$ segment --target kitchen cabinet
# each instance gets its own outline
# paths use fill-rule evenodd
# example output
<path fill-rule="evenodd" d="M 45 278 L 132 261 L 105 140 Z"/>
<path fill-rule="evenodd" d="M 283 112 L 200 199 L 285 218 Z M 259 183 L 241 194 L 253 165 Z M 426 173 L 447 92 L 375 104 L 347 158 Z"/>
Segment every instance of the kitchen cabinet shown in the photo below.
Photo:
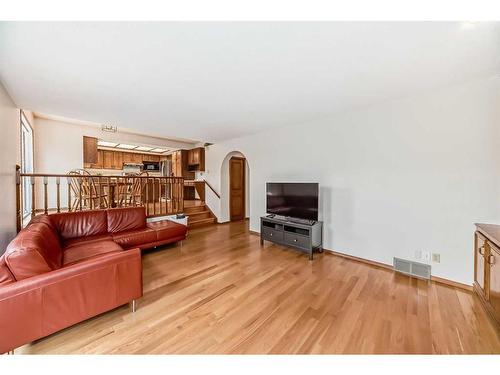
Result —
<path fill-rule="evenodd" d="M 113 158 L 114 151 L 103 150 L 103 169 L 113 169 L 114 157 Z"/>
<path fill-rule="evenodd" d="M 98 142 L 97 138 L 91 137 L 83 136 L 83 159 L 84 165 L 87 164 L 95 164 L 97 163 L 98 155 L 97 142 Z"/>
<path fill-rule="evenodd" d="M 134 163 L 134 153 L 124 152 L 122 153 L 123 163 Z"/>
<path fill-rule="evenodd" d="M 192 149 L 188 151 L 188 165 L 191 167 L 196 167 L 194 168 L 190 168 L 190 170 L 204 171 L 205 169 L 205 149 L 202 147 L 197 147 L 199 148 Z"/>
<path fill-rule="evenodd" d="M 498 262 L 500 261 L 500 225 L 484 224 L 476 224 L 476 228 L 474 246 L 474 290 L 479 297 L 486 310 L 495 322 L 499 330 L 500 328 L 500 267 Z"/>
<path fill-rule="evenodd" d="M 123 153 L 121 152 L 113 152 L 113 169 L 117 169 L 121 170 L 123 167 Z"/>
<path fill-rule="evenodd" d="M 182 177 L 186 179 L 194 179 L 194 173 L 188 167 L 188 150 L 178 150 L 172 153 L 172 172 L 175 177 Z"/>
<path fill-rule="evenodd" d="M 143 154 L 143 158 L 142 161 L 153 162 L 159 162 L 160 160 L 160 156 L 158 155 L 147 154 Z"/>

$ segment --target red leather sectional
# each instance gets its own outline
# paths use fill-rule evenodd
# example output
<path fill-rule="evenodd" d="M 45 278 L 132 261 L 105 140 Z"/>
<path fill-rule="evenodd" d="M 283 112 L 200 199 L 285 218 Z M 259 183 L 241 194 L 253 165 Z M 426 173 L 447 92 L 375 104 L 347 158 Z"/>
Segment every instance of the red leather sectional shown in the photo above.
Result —
<path fill-rule="evenodd" d="M 142 296 L 142 273 L 141 250 L 185 239 L 187 230 L 185 226 L 169 221 L 147 223 L 144 207 L 133 207 L 36 216 L 17 236 L 9 245 L 6 251 L 0 258 L 0 354 L 127 303 Z"/>

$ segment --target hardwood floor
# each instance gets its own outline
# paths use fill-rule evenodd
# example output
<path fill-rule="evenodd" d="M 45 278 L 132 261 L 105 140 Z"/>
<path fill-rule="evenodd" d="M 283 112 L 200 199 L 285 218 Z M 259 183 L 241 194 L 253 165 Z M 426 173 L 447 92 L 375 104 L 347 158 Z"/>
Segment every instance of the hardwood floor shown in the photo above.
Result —
<path fill-rule="evenodd" d="M 470 292 L 444 285 L 409 278 L 391 271 L 329 254 L 320 254 L 310 263 L 305 255 L 267 243 L 261 249 L 258 237 L 249 233 L 246 222 L 241 222 L 193 229 L 185 243 L 148 252 L 143 255 L 144 275 L 144 297 L 138 301 L 138 310 L 133 314 L 127 305 L 101 315 L 19 349 L 17 353 L 299 353 L 500 353 L 499 335 L 480 306 L 478 298 Z"/>

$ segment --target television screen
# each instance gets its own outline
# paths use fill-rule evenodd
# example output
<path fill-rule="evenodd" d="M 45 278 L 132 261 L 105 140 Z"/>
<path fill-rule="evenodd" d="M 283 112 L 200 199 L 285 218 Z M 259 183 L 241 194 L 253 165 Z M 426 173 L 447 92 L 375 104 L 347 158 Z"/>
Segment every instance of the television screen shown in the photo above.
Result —
<path fill-rule="evenodd" d="M 310 220 L 318 220 L 318 201 L 319 187 L 318 183 L 266 183 L 267 199 L 267 213 L 288 217 Z"/>

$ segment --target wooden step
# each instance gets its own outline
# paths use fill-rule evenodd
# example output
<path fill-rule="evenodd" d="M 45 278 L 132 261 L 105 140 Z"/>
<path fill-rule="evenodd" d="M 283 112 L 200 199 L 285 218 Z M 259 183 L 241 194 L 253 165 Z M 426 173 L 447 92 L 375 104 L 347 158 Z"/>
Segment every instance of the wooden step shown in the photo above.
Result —
<path fill-rule="evenodd" d="M 192 206 L 184 207 L 184 213 L 188 215 L 192 213 L 199 212 L 207 211 L 206 205 L 203 204 L 203 205 Z"/>
<path fill-rule="evenodd" d="M 197 212 L 186 213 L 187 216 L 189 216 L 189 220 L 194 220 L 194 221 L 198 220 L 212 217 L 211 212 L 207 210 L 203 211 Z"/>
<path fill-rule="evenodd" d="M 202 226 L 211 224 L 215 224 L 215 220 L 216 221 L 215 217 L 211 217 L 202 219 L 195 220 L 191 220 L 191 216 L 188 220 L 188 228 L 190 228 Z"/>

